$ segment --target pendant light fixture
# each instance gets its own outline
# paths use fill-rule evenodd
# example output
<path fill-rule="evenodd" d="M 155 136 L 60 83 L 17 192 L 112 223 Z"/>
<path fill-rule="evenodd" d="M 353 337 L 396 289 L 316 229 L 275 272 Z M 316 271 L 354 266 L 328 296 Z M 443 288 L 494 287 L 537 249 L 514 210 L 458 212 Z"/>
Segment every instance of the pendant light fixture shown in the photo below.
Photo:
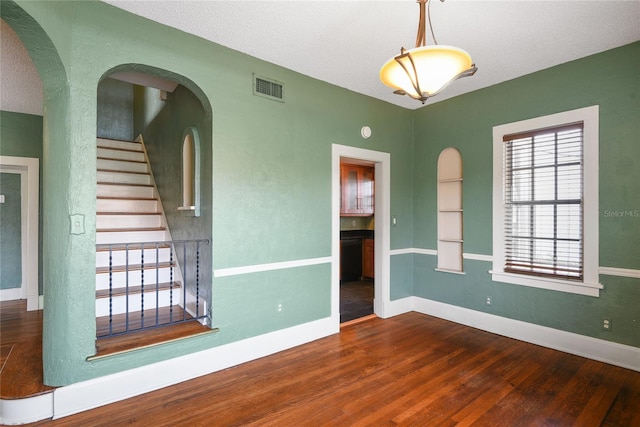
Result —
<path fill-rule="evenodd" d="M 415 48 L 407 50 L 402 46 L 400 54 L 387 61 L 380 70 L 380 79 L 386 85 L 394 89 L 394 94 L 407 95 L 424 103 L 429 98 L 436 95 L 446 87 L 449 83 L 462 77 L 472 76 L 477 71 L 477 67 L 473 63 L 470 55 L 462 49 L 456 47 L 437 44 L 429 16 L 426 12 L 428 0 L 418 0 L 420 11 L 420 15 Z M 434 45 L 426 47 L 425 17 L 428 17 L 430 30 L 434 41 Z"/>

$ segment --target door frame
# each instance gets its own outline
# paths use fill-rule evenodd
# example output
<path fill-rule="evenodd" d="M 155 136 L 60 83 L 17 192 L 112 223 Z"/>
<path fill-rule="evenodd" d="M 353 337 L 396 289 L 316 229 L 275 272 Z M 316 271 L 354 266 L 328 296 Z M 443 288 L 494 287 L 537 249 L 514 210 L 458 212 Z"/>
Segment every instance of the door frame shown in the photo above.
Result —
<path fill-rule="evenodd" d="M 21 178 L 21 248 L 22 272 L 21 299 L 27 298 L 27 311 L 42 309 L 42 305 L 40 301 L 38 285 L 39 269 L 39 247 L 38 243 L 39 237 L 39 159 L 22 157 L 6 156 L 0 156 L 0 172 L 20 174 Z"/>
<path fill-rule="evenodd" d="M 340 209 L 341 199 L 340 176 L 340 163 L 343 158 L 360 160 L 374 163 L 375 167 L 374 202 L 374 224 L 375 229 L 374 250 L 375 275 L 374 288 L 374 313 L 379 317 L 384 318 L 388 317 L 390 301 L 390 153 L 382 152 L 336 144 L 332 144 L 332 237 L 331 306 L 332 319 L 339 328 L 340 320 L 340 282 L 339 278 L 340 270 Z"/>

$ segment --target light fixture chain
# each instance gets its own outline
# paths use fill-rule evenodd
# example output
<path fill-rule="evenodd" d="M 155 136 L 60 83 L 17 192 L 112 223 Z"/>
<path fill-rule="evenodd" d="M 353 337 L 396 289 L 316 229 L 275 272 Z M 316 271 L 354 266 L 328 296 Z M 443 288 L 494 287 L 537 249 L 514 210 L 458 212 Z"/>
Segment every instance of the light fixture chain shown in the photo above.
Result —
<path fill-rule="evenodd" d="M 430 4 L 429 2 L 428 6 L 427 15 L 429 27 L 434 43 L 434 45 L 438 45 L 437 39 L 436 39 L 431 20 Z M 444 2 L 444 0 L 439 0 L 442 2 Z"/>
<path fill-rule="evenodd" d="M 420 13 L 419 18 L 418 28 L 416 40 L 416 47 L 425 46 L 426 44 L 425 20 L 425 6 L 428 0 L 418 0 Z"/>

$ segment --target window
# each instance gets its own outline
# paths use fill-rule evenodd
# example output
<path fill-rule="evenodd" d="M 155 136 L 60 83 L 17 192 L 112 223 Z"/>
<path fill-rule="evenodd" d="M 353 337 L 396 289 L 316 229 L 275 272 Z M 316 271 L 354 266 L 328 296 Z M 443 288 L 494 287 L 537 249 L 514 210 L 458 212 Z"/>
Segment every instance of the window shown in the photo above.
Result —
<path fill-rule="evenodd" d="M 495 127 L 494 132 L 494 264 L 492 274 L 494 280 L 504 282 L 595 296 L 599 296 L 598 271 L 598 181 L 598 106 Z"/>

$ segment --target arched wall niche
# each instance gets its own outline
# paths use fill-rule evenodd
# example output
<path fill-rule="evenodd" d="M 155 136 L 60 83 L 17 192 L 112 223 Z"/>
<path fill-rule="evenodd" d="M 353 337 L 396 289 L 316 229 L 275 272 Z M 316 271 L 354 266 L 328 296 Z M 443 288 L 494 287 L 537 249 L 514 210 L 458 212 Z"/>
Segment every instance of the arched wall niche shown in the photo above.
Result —
<path fill-rule="evenodd" d="M 184 131 L 183 139 L 182 160 L 182 206 L 178 208 L 179 210 L 192 211 L 195 216 L 200 216 L 200 195 L 201 173 L 201 160 L 200 137 L 197 128 L 190 127 Z"/>
<path fill-rule="evenodd" d="M 437 251 L 438 259 L 438 266 L 436 270 L 446 272 L 463 273 L 463 207 L 462 202 L 463 168 L 462 156 L 458 149 L 450 147 L 442 151 L 438 159 L 438 171 L 437 192 L 438 210 L 437 214 L 438 222 L 438 247 Z"/>

